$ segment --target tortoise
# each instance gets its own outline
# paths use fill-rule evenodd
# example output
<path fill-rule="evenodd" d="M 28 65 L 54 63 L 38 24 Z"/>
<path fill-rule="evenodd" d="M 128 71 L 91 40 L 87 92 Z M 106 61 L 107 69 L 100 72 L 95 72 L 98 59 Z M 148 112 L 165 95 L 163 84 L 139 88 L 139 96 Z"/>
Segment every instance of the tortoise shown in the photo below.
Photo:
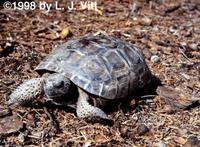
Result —
<path fill-rule="evenodd" d="M 73 40 L 67 42 L 57 47 L 34 69 L 39 72 L 43 71 L 50 74 L 47 76 L 42 76 L 39 78 L 33 78 L 24 82 L 13 91 L 9 97 L 8 104 L 10 105 L 16 103 L 21 104 L 32 101 L 39 95 L 43 93 L 45 94 L 47 98 L 52 99 L 65 95 L 70 91 L 70 85 L 73 84 L 77 86 L 79 95 L 76 104 L 76 113 L 79 118 L 84 118 L 96 116 L 102 118 L 107 118 L 107 114 L 100 108 L 90 104 L 88 101 L 92 95 L 101 99 L 112 100 L 125 99 L 130 93 L 137 92 L 137 89 L 145 86 L 150 81 L 151 73 L 145 61 L 145 59 L 141 51 L 132 44 L 105 34 L 88 34 Z"/>

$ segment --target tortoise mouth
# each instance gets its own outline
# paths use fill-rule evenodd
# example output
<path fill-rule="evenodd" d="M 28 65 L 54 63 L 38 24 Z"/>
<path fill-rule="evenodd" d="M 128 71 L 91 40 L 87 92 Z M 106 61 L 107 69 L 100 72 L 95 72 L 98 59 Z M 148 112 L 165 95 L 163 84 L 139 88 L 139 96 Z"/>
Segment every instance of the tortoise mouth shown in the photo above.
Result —
<path fill-rule="evenodd" d="M 60 92 L 56 92 L 53 90 L 45 90 L 45 92 L 46 96 L 50 99 L 53 99 L 64 96 L 66 94 L 58 93 Z"/>

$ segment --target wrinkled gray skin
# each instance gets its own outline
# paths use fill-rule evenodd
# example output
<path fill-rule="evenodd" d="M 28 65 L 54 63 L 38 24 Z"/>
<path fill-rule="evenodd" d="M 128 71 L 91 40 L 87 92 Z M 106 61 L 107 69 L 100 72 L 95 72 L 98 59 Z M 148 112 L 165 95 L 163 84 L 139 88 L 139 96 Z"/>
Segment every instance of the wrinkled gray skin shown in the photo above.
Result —
<path fill-rule="evenodd" d="M 9 97 L 8 104 L 9 105 L 16 104 L 14 103 L 22 104 L 30 102 L 43 93 L 45 93 L 45 94 L 49 100 L 66 95 L 68 93 L 70 86 L 71 82 L 67 77 L 60 73 L 53 73 L 55 74 L 51 74 L 47 77 L 37 78 L 29 79 L 31 80 L 26 81 L 17 87 Z M 89 104 L 88 101 L 89 97 L 87 93 L 85 93 L 82 89 L 78 88 L 79 96 L 76 109 L 77 115 L 80 118 L 92 118 L 93 116 L 98 117 L 105 119 L 107 119 L 107 115 L 100 109 Z"/>
<path fill-rule="evenodd" d="M 70 87 L 70 83 L 71 83 L 69 79 L 65 76 L 59 73 L 53 73 L 55 74 L 51 74 L 46 78 L 44 86 L 44 91 L 46 96 L 51 99 L 58 97 L 60 97 L 68 93 Z"/>

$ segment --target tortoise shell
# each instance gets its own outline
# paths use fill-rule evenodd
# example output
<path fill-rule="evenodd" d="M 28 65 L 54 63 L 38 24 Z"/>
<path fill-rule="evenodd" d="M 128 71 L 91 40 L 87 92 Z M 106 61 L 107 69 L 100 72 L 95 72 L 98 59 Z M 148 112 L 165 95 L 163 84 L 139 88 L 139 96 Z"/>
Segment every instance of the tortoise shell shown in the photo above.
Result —
<path fill-rule="evenodd" d="M 79 38 L 65 43 L 55 48 L 36 68 L 37 71 L 42 70 L 56 72 L 65 74 L 73 83 L 88 92 L 97 96 L 109 99 L 123 98 L 137 89 L 143 87 L 149 80 L 151 74 L 143 56 L 142 52 L 131 44 L 104 34 L 94 35 L 88 34 Z"/>

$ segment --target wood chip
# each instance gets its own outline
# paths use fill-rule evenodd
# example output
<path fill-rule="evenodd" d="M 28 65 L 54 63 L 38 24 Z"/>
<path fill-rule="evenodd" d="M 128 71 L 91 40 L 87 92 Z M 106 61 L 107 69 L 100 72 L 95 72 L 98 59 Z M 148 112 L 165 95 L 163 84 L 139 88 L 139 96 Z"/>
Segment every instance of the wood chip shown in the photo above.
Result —
<path fill-rule="evenodd" d="M 20 120 L 16 114 L 11 115 L 13 116 L 8 116 L 1 118 L 0 119 L 0 135 L 8 135 L 12 133 L 14 133 L 18 131 L 23 128 L 23 122 Z"/>
<path fill-rule="evenodd" d="M 175 137 L 174 140 L 176 143 L 183 145 L 187 142 L 186 141 L 184 138 L 180 137 Z"/>
<path fill-rule="evenodd" d="M 200 102 L 200 98 L 195 97 L 195 99 L 193 96 L 182 91 L 177 90 L 169 87 L 163 86 L 159 86 L 156 91 L 160 97 L 162 101 L 163 99 L 167 105 L 168 104 L 170 107 L 171 111 L 167 110 L 169 111 L 166 111 L 172 113 L 182 109 L 186 109 L 193 105 L 193 104 L 198 103 Z"/>
<path fill-rule="evenodd" d="M 11 111 L 8 107 L 0 105 L 0 117 L 3 117 L 10 114 L 11 112 Z"/>

